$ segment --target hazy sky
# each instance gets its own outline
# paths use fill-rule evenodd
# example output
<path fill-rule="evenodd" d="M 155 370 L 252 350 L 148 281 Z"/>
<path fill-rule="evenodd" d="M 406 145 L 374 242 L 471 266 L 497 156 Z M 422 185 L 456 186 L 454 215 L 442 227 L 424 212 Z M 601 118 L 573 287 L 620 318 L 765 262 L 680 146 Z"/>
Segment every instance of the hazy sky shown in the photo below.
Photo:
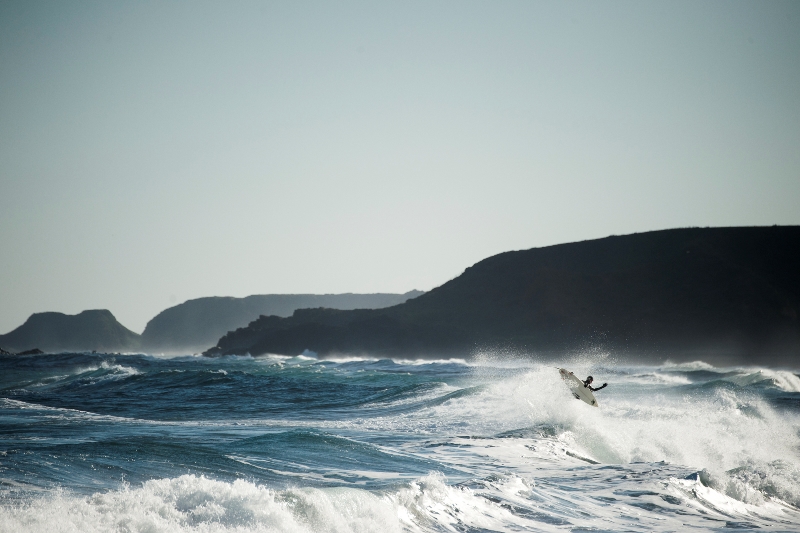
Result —
<path fill-rule="evenodd" d="M 800 224 L 800 2 L 331 2 L 26 2 L 0 2 L 0 334 L 19 326 L 32 312 L 109 308 L 126 327 L 140 332 L 149 318 L 170 305 L 201 296 L 275 293 L 394 292 L 434 288 L 485 257 L 504 251 L 655 229 L 691 226 Z"/>

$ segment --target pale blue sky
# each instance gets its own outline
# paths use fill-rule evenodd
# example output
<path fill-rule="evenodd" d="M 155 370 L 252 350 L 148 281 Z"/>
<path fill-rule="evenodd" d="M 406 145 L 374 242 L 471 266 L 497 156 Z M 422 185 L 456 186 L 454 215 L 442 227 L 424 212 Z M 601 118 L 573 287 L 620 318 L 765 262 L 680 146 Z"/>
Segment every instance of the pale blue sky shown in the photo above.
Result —
<path fill-rule="evenodd" d="M 800 2 L 366 2 L 362 3 L 164 2 L 2 2 L 0 11 L 0 334 L 12 330 L 34 312 L 109 308 L 125 326 L 140 332 L 149 318 L 174 303 L 201 296 L 302 292 L 395 292 L 434 288 L 483 258 L 503 251 L 671 227 L 800 224 Z"/>

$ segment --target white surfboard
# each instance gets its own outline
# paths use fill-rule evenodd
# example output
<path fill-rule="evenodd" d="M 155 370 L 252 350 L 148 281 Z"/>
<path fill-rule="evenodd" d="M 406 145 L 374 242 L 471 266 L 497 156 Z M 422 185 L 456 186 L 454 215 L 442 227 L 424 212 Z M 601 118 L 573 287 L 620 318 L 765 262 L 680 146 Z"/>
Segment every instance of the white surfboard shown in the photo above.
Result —
<path fill-rule="evenodd" d="M 599 407 L 599 406 L 591 390 L 587 387 L 585 387 L 583 381 L 581 380 L 572 373 L 562 368 L 558 368 L 559 372 L 562 379 L 569 388 L 574 397 L 583 401 L 592 406 Z"/>

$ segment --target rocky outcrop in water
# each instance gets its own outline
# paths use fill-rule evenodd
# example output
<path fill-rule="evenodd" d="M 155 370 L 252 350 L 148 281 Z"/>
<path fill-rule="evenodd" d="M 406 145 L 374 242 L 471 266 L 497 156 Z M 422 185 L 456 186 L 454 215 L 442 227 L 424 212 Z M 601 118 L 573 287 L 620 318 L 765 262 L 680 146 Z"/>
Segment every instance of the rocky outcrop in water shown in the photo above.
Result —
<path fill-rule="evenodd" d="M 503 350 L 544 356 L 589 348 L 606 349 L 619 358 L 684 360 L 698 358 L 714 361 L 800 365 L 800 227 L 694 228 L 657 231 L 505 253 L 480 261 L 456 278 L 408 302 L 381 310 L 338 311 L 327 309 L 300 309 L 288 318 L 262 316 L 246 327 L 225 335 L 207 354 L 246 353 L 298 354 L 308 349 L 323 355 L 342 353 L 390 356 L 466 356 L 482 350 Z"/>
<path fill-rule="evenodd" d="M 43 351 L 37 348 L 33 348 L 35 349 L 26 350 L 18 353 L 15 355 L 43 355 L 44 353 Z"/>
<path fill-rule="evenodd" d="M 7 334 L 0 336 L 0 345 L 13 351 L 33 354 L 35 350 L 48 352 L 83 351 L 122 352 L 139 350 L 141 336 L 129 330 L 119 323 L 109 310 L 87 310 L 75 315 L 71 315 L 55 312 L 34 313 L 24 324 Z"/>

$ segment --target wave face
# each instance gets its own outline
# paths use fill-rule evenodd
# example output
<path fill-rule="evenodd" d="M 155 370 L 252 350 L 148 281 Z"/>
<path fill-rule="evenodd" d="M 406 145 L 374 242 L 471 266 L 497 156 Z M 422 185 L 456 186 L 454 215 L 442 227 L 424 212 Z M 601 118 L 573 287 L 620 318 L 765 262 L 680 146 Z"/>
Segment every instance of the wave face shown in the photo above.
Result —
<path fill-rule="evenodd" d="M 524 359 L 483 357 L 476 360 L 409 361 L 360 358 L 321 361 L 311 357 L 162 358 L 138 355 L 60 354 L 0 357 L 0 532 L 32 531 L 219 532 L 281 531 L 302 532 L 659 531 L 745 529 L 800 531 L 800 377 L 790 371 L 764 368 L 716 368 L 702 362 L 654 367 L 614 365 L 607 357 L 575 357 L 559 363 L 582 377 L 591 374 L 610 386 L 596 394 L 600 409 L 574 399 L 552 365 Z"/>

